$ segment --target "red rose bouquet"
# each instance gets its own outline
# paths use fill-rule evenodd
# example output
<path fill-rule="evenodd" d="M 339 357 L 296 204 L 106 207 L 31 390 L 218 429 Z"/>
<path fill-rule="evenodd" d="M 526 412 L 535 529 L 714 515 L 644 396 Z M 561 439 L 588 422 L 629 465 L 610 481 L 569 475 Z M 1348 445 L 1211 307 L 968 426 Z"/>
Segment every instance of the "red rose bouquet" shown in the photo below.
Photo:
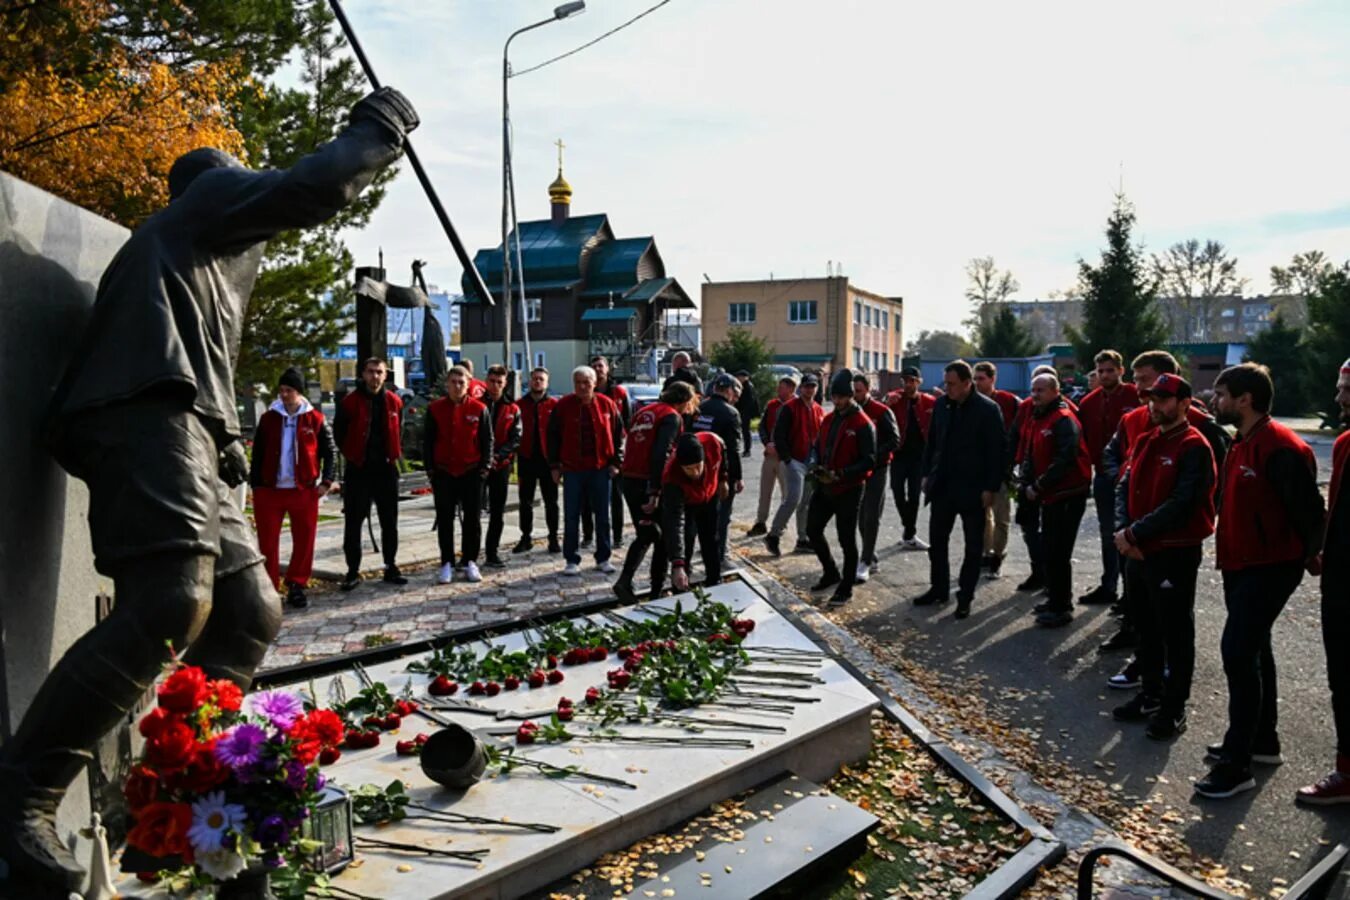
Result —
<path fill-rule="evenodd" d="M 304 836 L 304 825 L 326 782 L 317 765 L 321 755 L 331 756 L 344 737 L 341 719 L 329 709 L 306 710 L 299 696 L 281 691 L 263 691 L 244 698 L 238 686 L 227 680 L 208 680 L 201 668 L 181 665 L 158 688 L 158 705 L 142 718 L 138 728 L 146 740 L 143 755 L 126 780 L 124 790 L 133 821 L 127 844 L 162 863 L 160 876 L 194 887 L 227 882 L 249 867 L 301 870 L 318 845 Z"/>

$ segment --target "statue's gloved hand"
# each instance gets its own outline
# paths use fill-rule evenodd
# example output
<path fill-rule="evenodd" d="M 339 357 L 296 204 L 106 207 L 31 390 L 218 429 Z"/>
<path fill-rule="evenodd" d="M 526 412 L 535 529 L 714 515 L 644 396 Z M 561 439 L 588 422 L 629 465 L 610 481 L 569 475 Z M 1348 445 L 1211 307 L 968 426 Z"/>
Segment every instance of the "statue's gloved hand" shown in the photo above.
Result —
<path fill-rule="evenodd" d="M 249 464 L 241 441 L 235 441 L 224 448 L 220 454 L 218 464 L 218 474 L 221 480 L 231 487 L 238 487 L 247 479 L 249 471 Z"/>
<path fill-rule="evenodd" d="M 410 101 L 396 89 L 387 86 L 380 88 L 366 96 L 353 107 L 350 117 L 352 122 L 364 120 L 376 120 L 399 135 L 406 135 L 418 127 L 420 120 Z"/>

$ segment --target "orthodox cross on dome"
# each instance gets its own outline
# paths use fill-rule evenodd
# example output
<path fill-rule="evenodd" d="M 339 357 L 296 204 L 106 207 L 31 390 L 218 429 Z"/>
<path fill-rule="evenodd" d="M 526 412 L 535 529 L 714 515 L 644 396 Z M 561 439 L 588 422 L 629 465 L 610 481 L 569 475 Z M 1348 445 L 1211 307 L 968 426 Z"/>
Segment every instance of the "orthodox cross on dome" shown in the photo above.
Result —
<path fill-rule="evenodd" d="M 558 151 L 558 174 L 556 179 L 549 187 L 549 193 L 551 201 L 555 209 L 554 214 L 554 221 L 560 221 L 560 214 L 570 203 L 572 195 L 572 188 L 563 175 L 563 152 L 565 145 L 560 137 L 555 143 Z"/>
<path fill-rule="evenodd" d="M 558 169 L 560 176 L 563 168 L 563 152 L 565 148 L 565 145 L 561 137 L 554 143 L 558 150 Z"/>

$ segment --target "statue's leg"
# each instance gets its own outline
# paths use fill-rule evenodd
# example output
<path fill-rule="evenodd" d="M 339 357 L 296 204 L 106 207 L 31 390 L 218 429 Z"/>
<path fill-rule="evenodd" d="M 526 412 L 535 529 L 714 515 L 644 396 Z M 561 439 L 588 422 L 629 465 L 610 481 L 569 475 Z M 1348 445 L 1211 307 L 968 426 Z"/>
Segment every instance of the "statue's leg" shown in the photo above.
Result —
<path fill-rule="evenodd" d="M 42 887 L 77 889 L 84 873 L 55 830 L 55 812 L 68 787 L 91 758 L 99 739 L 118 725 L 150 687 L 169 658 L 168 644 L 185 648 L 200 635 L 210 610 L 214 557 L 208 553 L 170 552 L 141 558 L 114 573 L 116 602 L 110 615 L 70 647 L 51 672 L 30 705 L 14 737 L 0 749 L 0 856 L 9 866 L 9 876 L 0 883 L 0 896 L 38 897 Z"/>

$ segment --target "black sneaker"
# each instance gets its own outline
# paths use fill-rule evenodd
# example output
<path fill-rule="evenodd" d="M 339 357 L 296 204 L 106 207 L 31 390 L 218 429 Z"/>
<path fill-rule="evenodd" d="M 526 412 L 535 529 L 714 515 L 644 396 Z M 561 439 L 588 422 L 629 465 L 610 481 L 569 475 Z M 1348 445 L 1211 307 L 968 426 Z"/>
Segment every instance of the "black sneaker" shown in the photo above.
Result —
<path fill-rule="evenodd" d="M 297 609 L 303 609 L 309 606 L 309 602 L 303 587 L 299 584 L 291 583 L 288 588 L 286 599 L 287 605 Z"/>
<path fill-rule="evenodd" d="M 964 596 L 958 592 L 956 607 L 953 614 L 953 618 L 957 620 L 964 620 L 970 616 L 973 598 L 968 596 Z"/>
<path fill-rule="evenodd" d="M 339 584 L 339 588 L 345 592 L 349 592 L 358 586 L 361 581 L 361 577 L 359 573 L 355 572 L 348 572 Z"/>
<path fill-rule="evenodd" d="M 948 591 L 938 591 L 930 588 L 930 590 L 912 599 L 913 605 L 918 606 L 940 605 L 950 601 L 950 596 Z"/>
<path fill-rule="evenodd" d="M 1125 614 L 1124 604 L 1122 600 L 1119 600 L 1111 605 L 1108 611 L 1110 616 L 1117 617 L 1123 617 Z"/>
<path fill-rule="evenodd" d="M 1127 722 L 1144 721 L 1149 720 L 1161 710 L 1161 700 L 1140 693 L 1122 705 L 1115 707 L 1112 712 L 1113 718 L 1117 721 Z"/>
<path fill-rule="evenodd" d="M 829 599 L 828 604 L 831 608 L 838 608 L 847 604 L 851 599 L 851 594 L 836 590 Z"/>
<path fill-rule="evenodd" d="M 1185 710 L 1175 713 L 1168 711 L 1161 710 L 1150 718 L 1145 733 L 1148 738 L 1158 741 L 1165 741 L 1170 740 L 1184 733 L 1187 728 L 1187 715 Z"/>
<path fill-rule="evenodd" d="M 766 523 L 757 521 L 747 533 L 747 537 L 759 537 L 764 536 L 768 533 Z"/>
<path fill-rule="evenodd" d="M 1194 784 L 1194 792 L 1210 799 L 1222 799 L 1234 796 L 1239 793 L 1255 788 L 1255 781 L 1248 769 L 1225 762 L 1220 762 L 1212 768 L 1208 774 Z"/>
<path fill-rule="evenodd" d="M 588 549 L 592 547 L 593 543 L 593 536 L 589 535 L 584 535 L 579 545 L 581 549 Z"/>
<path fill-rule="evenodd" d="M 1122 627 L 1117 633 L 1101 644 L 1098 648 L 1098 653 L 1108 653 L 1135 649 L 1138 643 L 1138 635 L 1132 630 Z"/>
<path fill-rule="evenodd" d="M 407 585 L 408 579 L 400 573 L 399 568 L 395 567 L 386 567 L 382 580 L 383 582 L 396 585 Z"/>
<path fill-rule="evenodd" d="M 1258 744 L 1254 746 L 1251 761 L 1262 765 L 1277 766 L 1284 763 L 1278 738 L 1273 744 Z M 1223 760 L 1224 743 L 1220 741 L 1207 745 L 1205 758 L 1216 762 Z"/>
<path fill-rule="evenodd" d="M 988 558 L 986 573 L 987 578 L 991 579 L 997 579 L 1001 577 L 1001 567 L 1005 557 L 1001 555 L 993 555 Z"/>
<path fill-rule="evenodd" d="M 1047 628 L 1058 628 L 1068 626 L 1073 620 L 1072 611 L 1060 609 L 1052 609 L 1038 615 L 1035 619 L 1035 624 L 1040 627 Z"/>
<path fill-rule="evenodd" d="M 795 545 L 793 551 L 794 554 L 814 554 L 814 549 L 808 541 L 798 540 Z"/>
<path fill-rule="evenodd" d="M 613 589 L 615 595 L 621 600 L 626 603 L 631 604 L 636 602 L 636 596 L 631 581 L 622 576 L 614 582 Z"/>
<path fill-rule="evenodd" d="M 560 554 L 562 550 L 561 544 L 556 536 L 551 536 L 549 539 L 547 551 L 550 554 Z"/>
<path fill-rule="evenodd" d="M 1114 591 L 1104 585 L 1100 585 L 1090 592 L 1078 598 L 1078 603 L 1082 605 L 1096 605 L 1113 604 L 1117 602 L 1118 598 Z"/>
<path fill-rule="evenodd" d="M 523 537 L 513 546 L 512 551 L 513 554 L 523 554 L 529 552 L 532 548 L 532 540 L 528 537 Z"/>
<path fill-rule="evenodd" d="M 779 536 L 771 534 L 766 534 L 764 539 L 766 548 L 770 555 L 776 558 L 782 555 Z"/>
<path fill-rule="evenodd" d="M 813 592 L 820 592 L 826 590 L 839 584 L 841 580 L 840 576 L 838 572 L 824 574 L 820 580 L 809 589 Z"/>
<path fill-rule="evenodd" d="M 1132 659 L 1122 670 L 1108 679 L 1107 686 L 1112 689 L 1127 690 L 1137 688 L 1142 685 L 1142 681 L 1137 660 Z"/>
<path fill-rule="evenodd" d="M 507 567 L 507 563 L 495 554 L 486 555 L 485 566 L 494 569 L 503 569 Z"/>
<path fill-rule="evenodd" d="M 612 541 L 611 548 L 614 549 L 622 549 L 624 546 L 624 542 L 622 537 L 617 537 Z"/>
<path fill-rule="evenodd" d="M 1035 605 L 1032 609 L 1033 615 L 1040 615 L 1049 612 L 1052 608 L 1051 603 L 1048 599 Z"/>
<path fill-rule="evenodd" d="M 1046 586 L 1044 579 L 1038 574 L 1034 573 L 1018 585 L 1015 590 L 1018 592 L 1036 592 L 1044 590 Z"/>

